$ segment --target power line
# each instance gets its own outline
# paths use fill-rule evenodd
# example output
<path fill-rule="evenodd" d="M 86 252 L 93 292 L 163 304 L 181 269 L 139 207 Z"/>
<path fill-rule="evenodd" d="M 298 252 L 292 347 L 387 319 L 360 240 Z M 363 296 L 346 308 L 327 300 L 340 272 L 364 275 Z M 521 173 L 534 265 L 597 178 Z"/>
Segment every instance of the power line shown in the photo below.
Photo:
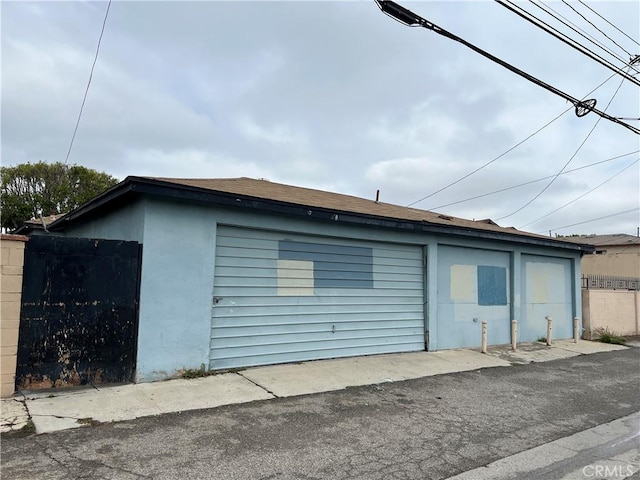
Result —
<path fill-rule="evenodd" d="M 597 189 L 615 178 L 621 174 L 632 166 L 638 163 L 640 159 L 637 159 L 631 163 L 621 170 L 615 174 L 588 191 L 561 206 L 542 216 L 518 228 L 522 229 L 543 219 L 555 213 L 569 205 L 579 200 Z"/>
<path fill-rule="evenodd" d="M 407 205 L 409 207 L 421 202 L 453 186 L 471 176 L 504 156 L 534 136 L 559 118 L 574 107 L 570 107 L 557 116 L 521 141 L 511 147 L 501 154 L 486 163 L 460 178 L 450 183 L 426 196 Z M 598 89 L 616 75 L 611 75 L 605 80 L 585 95 L 584 94 L 583 99 Z"/>
<path fill-rule="evenodd" d="M 570 107 L 531 134 L 501 154 L 467 174 L 430 194 L 418 200 L 407 205 L 407 207 L 412 206 L 445 190 L 453 186 L 471 176 L 504 156 L 525 142 L 550 125 L 573 108 L 574 107 Z"/>
<path fill-rule="evenodd" d="M 457 201 L 434 207 L 428 209 L 431 210 L 436 210 L 450 206 L 459 204 L 485 197 L 500 193 L 532 184 L 549 179 L 554 177 L 554 175 L 550 175 L 548 176 L 526 182 L 516 185 L 496 190 Z M 579 167 L 562 172 L 561 175 L 565 175 L 573 172 L 619 159 L 626 156 L 640 152 L 640 150 L 636 150 L 636 151 L 628 153 Z"/>
<path fill-rule="evenodd" d="M 96 51 L 91 69 L 90 74 L 81 105 L 76 124 L 73 133 L 69 147 L 65 159 L 64 163 L 66 164 L 69 158 L 76 134 L 79 127 L 80 122 L 83 111 L 84 106 L 86 101 L 94 70 L 97 60 L 103 35 L 111 4 L 111 0 L 108 1 L 108 2 L 106 11 L 102 26 L 101 32 L 98 41 Z"/>
<path fill-rule="evenodd" d="M 509 0 L 494 0 L 500 5 L 504 7 L 563 42 L 609 69 L 622 76 L 636 85 L 640 86 L 640 81 L 602 57 L 593 52 L 569 37 L 563 34 L 546 23 L 520 7 L 514 4 Z"/>
<path fill-rule="evenodd" d="M 632 54 L 610 37 L 593 23 L 583 15 L 579 12 L 565 0 L 561 1 L 577 14 L 601 33 L 612 42 L 624 51 L 630 56 L 632 56 Z"/>
<path fill-rule="evenodd" d="M 537 3 L 532 0 L 529 0 L 533 5 L 547 14 L 594 45 L 613 57 L 618 61 L 625 65 L 630 64 L 628 62 L 596 39 L 591 35 L 582 29 L 558 12 L 551 7 L 547 5 L 541 0 Z M 640 73 L 637 69 L 633 69 L 638 73 Z"/>
<path fill-rule="evenodd" d="M 635 208 L 619 212 L 596 218 L 595 218 L 580 222 L 551 229 L 548 231 L 555 231 L 571 227 L 588 223 L 613 217 L 640 210 L 640 206 Z M 540 233 L 546 233 L 546 231 L 541 231 Z"/>
<path fill-rule="evenodd" d="M 578 1 L 606 22 L 617 30 L 635 43 L 640 47 L 640 43 L 636 40 L 627 34 L 600 14 L 588 5 L 581 0 L 578 0 Z"/>
<path fill-rule="evenodd" d="M 548 189 L 571 162 L 579 152 L 594 131 L 601 119 L 600 117 L 595 123 L 583 141 L 578 147 L 574 153 L 564 165 L 561 170 L 557 173 L 543 189 L 529 201 L 516 210 L 507 215 L 501 216 L 495 220 L 500 220 L 509 217 L 519 212 L 535 201 L 538 198 Z M 622 80 L 620 84 L 612 96 L 605 108 L 606 111 L 621 88 L 624 80 Z"/>
<path fill-rule="evenodd" d="M 381 11 L 407 26 L 416 27 L 423 27 L 445 37 L 460 43 L 470 49 L 499 65 L 541 87 L 572 103 L 578 116 L 583 116 L 590 112 L 594 112 L 599 116 L 622 126 L 640 135 L 640 129 L 626 123 L 606 113 L 595 108 L 596 100 L 592 99 L 586 101 L 582 101 L 556 88 L 504 61 L 480 48 L 456 35 L 419 16 L 407 9 L 390 0 L 375 0 Z M 635 81 L 638 79 L 630 77 Z"/>

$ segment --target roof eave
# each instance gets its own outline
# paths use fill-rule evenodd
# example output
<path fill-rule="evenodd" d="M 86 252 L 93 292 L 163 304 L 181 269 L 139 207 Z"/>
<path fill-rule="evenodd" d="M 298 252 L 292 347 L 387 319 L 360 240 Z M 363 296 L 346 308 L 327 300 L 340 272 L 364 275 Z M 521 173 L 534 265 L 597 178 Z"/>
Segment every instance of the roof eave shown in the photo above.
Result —
<path fill-rule="evenodd" d="M 237 208 L 248 208 L 289 215 L 293 215 L 323 221 L 336 222 L 379 227 L 400 230 L 418 231 L 437 234 L 453 234 L 466 237 L 521 243 L 580 251 L 586 253 L 594 251 L 594 247 L 550 239 L 532 237 L 520 234 L 468 228 L 460 226 L 431 223 L 427 221 L 416 221 L 363 214 L 321 207 L 317 207 L 226 192 L 210 190 L 205 188 L 178 184 L 150 178 L 130 176 L 120 183 L 59 219 L 49 225 L 50 230 L 63 229 L 68 223 L 84 217 L 109 204 L 125 194 L 131 193 L 144 194 L 209 203 Z"/>

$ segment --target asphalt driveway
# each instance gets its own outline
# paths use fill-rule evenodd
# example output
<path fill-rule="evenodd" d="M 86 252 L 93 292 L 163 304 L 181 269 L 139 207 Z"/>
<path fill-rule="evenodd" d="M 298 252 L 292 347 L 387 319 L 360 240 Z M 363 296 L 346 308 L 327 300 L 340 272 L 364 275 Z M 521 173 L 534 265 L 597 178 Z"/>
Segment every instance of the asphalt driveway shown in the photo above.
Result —
<path fill-rule="evenodd" d="M 310 395 L 275 399 L 170 414 L 22 438 L 2 437 L 2 478 L 74 479 L 87 478 L 122 479 L 137 478 L 172 479 L 378 479 L 399 478 L 444 479 L 513 454 L 640 411 L 640 348 L 579 356 L 548 362 L 462 372 Z"/>

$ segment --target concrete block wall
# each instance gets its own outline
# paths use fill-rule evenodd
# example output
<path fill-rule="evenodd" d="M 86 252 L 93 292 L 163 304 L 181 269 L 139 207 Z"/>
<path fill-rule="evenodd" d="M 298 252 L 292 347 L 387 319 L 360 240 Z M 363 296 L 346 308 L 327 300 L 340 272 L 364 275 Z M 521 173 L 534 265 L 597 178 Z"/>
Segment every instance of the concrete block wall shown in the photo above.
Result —
<path fill-rule="evenodd" d="M 9 397 L 14 393 L 19 324 L 20 316 L 21 299 L 25 242 L 29 240 L 26 236 L 1 234 L 0 239 L 0 373 L 0 398 Z"/>
<path fill-rule="evenodd" d="M 640 292 L 636 291 L 608 290 L 604 289 L 582 289 L 583 315 L 583 338 L 589 340 L 597 338 L 596 329 L 601 328 L 607 328 L 615 334 L 625 336 L 635 336 L 640 335 Z"/>
<path fill-rule="evenodd" d="M 640 245 L 633 245 L 625 247 L 604 247 L 608 253 L 602 255 L 592 254 L 583 256 L 581 262 L 581 270 L 584 275 L 591 274 L 610 275 L 612 276 L 636 278 L 640 276 Z"/>

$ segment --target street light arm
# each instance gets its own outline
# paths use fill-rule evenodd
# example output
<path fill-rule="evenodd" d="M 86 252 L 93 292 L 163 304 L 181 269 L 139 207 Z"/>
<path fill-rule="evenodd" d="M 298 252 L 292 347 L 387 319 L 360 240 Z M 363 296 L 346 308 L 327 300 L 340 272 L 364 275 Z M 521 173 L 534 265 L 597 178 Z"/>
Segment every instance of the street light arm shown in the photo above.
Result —
<path fill-rule="evenodd" d="M 385 0 L 374 0 L 375 2 L 382 12 L 394 19 L 407 26 L 421 26 L 422 22 L 426 22 L 426 20 L 407 9 L 396 3 Z"/>
<path fill-rule="evenodd" d="M 408 26 L 419 26 L 433 31 L 439 34 L 464 45 L 465 46 L 516 74 L 572 103 L 576 109 L 577 116 L 582 116 L 591 111 L 604 118 L 620 125 L 630 130 L 640 136 L 640 129 L 623 122 L 617 118 L 595 108 L 595 101 L 592 100 L 582 101 L 552 86 L 525 72 L 454 34 L 434 24 L 405 8 L 390 0 L 374 0 L 383 13 Z"/>

